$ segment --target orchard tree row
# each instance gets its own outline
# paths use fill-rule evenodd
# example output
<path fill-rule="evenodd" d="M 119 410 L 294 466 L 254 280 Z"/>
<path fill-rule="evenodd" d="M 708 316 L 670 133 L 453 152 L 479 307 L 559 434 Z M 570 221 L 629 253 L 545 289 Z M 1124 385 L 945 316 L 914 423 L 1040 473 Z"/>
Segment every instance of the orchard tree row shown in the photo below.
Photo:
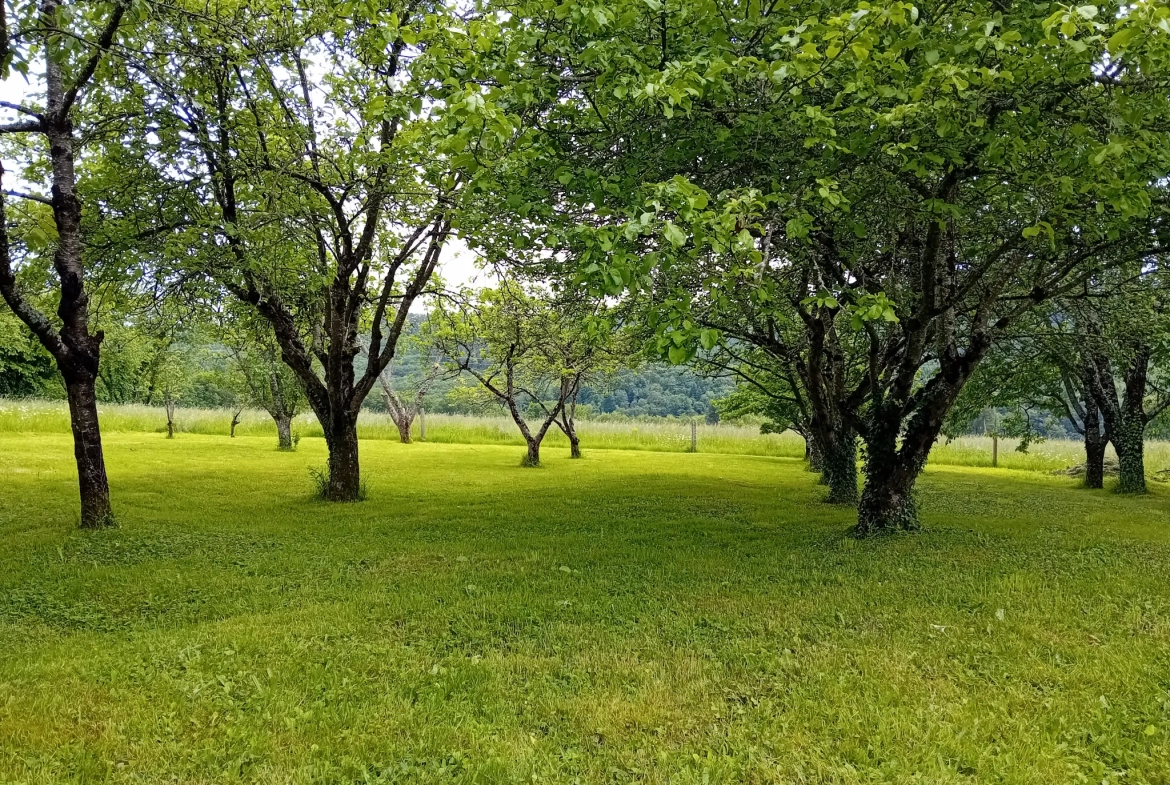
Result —
<path fill-rule="evenodd" d="M 157 309 L 203 306 L 245 325 L 323 425 L 330 456 L 325 495 L 341 502 L 360 496 L 357 414 L 393 361 L 414 310 L 430 309 L 435 349 L 514 413 L 536 464 L 542 434 L 557 426 L 575 443 L 572 409 L 584 375 L 639 351 L 737 376 L 747 405 L 804 434 L 836 502 L 857 503 L 860 535 L 917 528 L 914 485 L 936 440 L 984 405 L 1042 407 L 1068 417 L 1084 432 L 1090 468 L 1111 441 L 1120 457 L 1122 490 L 1143 490 L 1142 444 L 1145 425 L 1165 407 L 1165 256 L 1170 234 L 1170 9 L 1164 1 L 1102 4 L 819 1 L 790 5 L 752 0 L 582 0 L 179 3 L 38 1 L 4 6 L 0 52 L 6 85 L 28 85 L 24 102 L 3 102 L 4 211 L 0 213 L 0 292 L 17 317 L 53 357 L 69 395 L 85 527 L 112 522 L 94 390 L 111 349 L 94 315 L 108 303 L 149 301 Z M 444 288 L 438 263 L 457 239 L 504 281 L 489 292 L 462 294 Z M 538 391 L 516 363 L 521 359 L 552 385 Z M 520 411 L 520 398 L 542 410 L 533 422 Z M 858 495 L 858 441 L 864 446 L 863 489 Z"/>

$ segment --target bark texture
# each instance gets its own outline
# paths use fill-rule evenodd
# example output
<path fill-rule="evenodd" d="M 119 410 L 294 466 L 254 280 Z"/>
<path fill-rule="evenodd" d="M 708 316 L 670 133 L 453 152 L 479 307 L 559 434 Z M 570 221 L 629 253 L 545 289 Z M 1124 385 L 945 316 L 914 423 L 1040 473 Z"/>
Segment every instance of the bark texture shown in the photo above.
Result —
<path fill-rule="evenodd" d="M 67 375 L 66 384 L 74 444 L 75 459 L 78 471 L 81 512 L 80 524 L 82 528 L 93 529 L 110 526 L 114 523 L 110 501 L 110 494 L 101 440 L 94 381 L 92 377 L 71 372 Z"/>
<path fill-rule="evenodd" d="M 278 436 L 278 449 L 285 451 L 291 451 L 294 447 L 291 432 L 291 417 L 286 415 L 273 415 L 276 424 Z"/>
<path fill-rule="evenodd" d="M 1084 437 L 1086 456 L 1086 468 L 1084 486 L 1090 489 L 1101 489 L 1104 485 L 1104 459 L 1108 442 L 1102 434 L 1087 431 Z"/>
<path fill-rule="evenodd" d="M 821 450 L 814 437 L 811 433 L 801 433 L 805 440 L 805 460 L 807 464 L 807 470 L 819 473 L 823 471 L 823 455 Z"/>
<path fill-rule="evenodd" d="M 356 418 L 345 417 L 336 422 L 332 422 L 325 431 L 329 455 L 327 484 L 324 496 L 328 501 L 359 501 L 363 496 L 360 471 L 358 439 L 356 429 Z"/>

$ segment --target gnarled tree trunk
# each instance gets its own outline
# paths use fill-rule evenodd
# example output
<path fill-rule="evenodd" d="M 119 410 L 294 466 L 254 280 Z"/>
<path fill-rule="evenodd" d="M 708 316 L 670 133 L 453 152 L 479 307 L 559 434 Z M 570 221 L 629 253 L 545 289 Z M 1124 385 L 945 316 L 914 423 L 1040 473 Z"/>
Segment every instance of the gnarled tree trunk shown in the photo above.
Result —
<path fill-rule="evenodd" d="M 356 501 L 362 499 L 358 442 L 356 427 L 356 420 L 343 415 L 330 423 L 325 432 L 329 455 L 329 472 L 328 481 L 325 491 L 325 497 L 332 501 Z"/>
<path fill-rule="evenodd" d="M 230 438 L 235 438 L 236 429 L 240 422 L 240 415 L 242 414 L 242 410 L 236 410 L 233 415 L 230 425 Z"/>
<path fill-rule="evenodd" d="M 926 464 L 930 451 L 941 431 L 945 418 L 976 366 L 990 346 L 990 334 L 983 332 L 974 336 L 965 354 L 959 355 L 951 345 L 943 354 L 937 373 L 919 390 L 914 392 L 911 383 L 913 376 L 907 373 L 894 388 L 895 395 L 871 401 L 870 412 L 864 435 L 866 447 L 865 484 L 859 505 L 856 532 L 859 536 L 917 530 L 920 526 L 914 492 L 916 481 Z M 903 429 L 904 414 L 912 393 L 915 399 L 913 413 Z"/>
<path fill-rule="evenodd" d="M 94 377 L 83 371 L 70 370 L 64 373 L 74 442 L 75 459 L 78 471 L 81 511 L 80 526 L 87 529 L 102 528 L 113 524 L 109 487 L 104 460 L 98 416 Z"/>
<path fill-rule="evenodd" d="M 898 412 L 888 406 L 873 412 L 866 437 L 865 485 L 860 499 L 856 532 L 861 536 L 915 530 L 920 527 L 914 495 L 914 484 L 926 459 L 926 455 L 901 454 L 898 443 L 901 420 Z"/>

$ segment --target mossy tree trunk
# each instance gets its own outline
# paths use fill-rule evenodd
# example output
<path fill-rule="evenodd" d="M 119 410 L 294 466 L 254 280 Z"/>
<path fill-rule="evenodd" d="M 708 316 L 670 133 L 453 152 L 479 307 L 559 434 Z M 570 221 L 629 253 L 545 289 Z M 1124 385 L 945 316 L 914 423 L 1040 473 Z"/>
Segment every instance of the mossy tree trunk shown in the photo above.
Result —
<path fill-rule="evenodd" d="M 909 454 L 901 454 L 898 443 L 902 423 L 898 412 L 889 410 L 874 412 L 866 436 L 865 486 L 860 499 L 856 531 L 859 536 L 917 530 L 920 526 L 914 495 L 914 485 L 926 457 L 916 459 Z"/>
<path fill-rule="evenodd" d="M 973 338 L 966 354 L 959 354 L 953 345 L 945 347 L 937 372 L 921 389 L 915 390 L 912 375 L 907 374 L 891 387 L 890 396 L 874 395 L 863 436 L 866 445 L 865 484 L 860 502 L 855 532 L 860 536 L 916 530 L 920 525 L 914 492 L 916 482 L 942 429 L 945 418 L 979 361 L 990 346 L 990 335 L 984 331 Z"/>
<path fill-rule="evenodd" d="M 827 445 L 822 457 L 822 475 L 829 490 L 827 501 L 834 504 L 856 504 L 858 500 L 857 437 L 851 430 L 846 428 L 840 433 L 836 434 L 831 443 Z"/>
<path fill-rule="evenodd" d="M 1143 494 L 1147 492 L 1144 462 L 1144 433 L 1146 424 L 1143 418 L 1130 413 L 1130 416 L 1123 416 L 1114 436 L 1114 445 L 1119 461 L 1119 478 L 1118 491 L 1122 493 L 1135 494 Z"/>
<path fill-rule="evenodd" d="M 1113 362 L 1099 350 L 1091 354 L 1092 372 L 1087 375 L 1093 397 L 1105 424 L 1105 430 L 1113 444 L 1119 460 L 1119 493 L 1142 494 L 1147 492 L 1144 462 L 1144 435 L 1148 422 L 1170 406 L 1170 395 L 1158 403 L 1148 412 L 1146 408 L 1146 396 L 1152 349 L 1148 344 L 1140 343 L 1128 348 L 1121 395 L 1113 373 Z"/>

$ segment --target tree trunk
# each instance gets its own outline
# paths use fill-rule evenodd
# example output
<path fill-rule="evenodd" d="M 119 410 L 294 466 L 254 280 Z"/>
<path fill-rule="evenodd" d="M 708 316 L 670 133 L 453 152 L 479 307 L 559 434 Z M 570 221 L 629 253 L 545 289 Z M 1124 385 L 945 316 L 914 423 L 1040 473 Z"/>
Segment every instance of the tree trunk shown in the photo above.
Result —
<path fill-rule="evenodd" d="M 329 454 L 329 473 L 325 496 L 330 501 L 359 501 L 362 495 L 356 422 L 343 417 L 340 422 L 331 423 L 331 427 L 326 431 Z"/>
<path fill-rule="evenodd" d="M 273 415 L 276 424 L 278 435 L 278 449 L 284 451 L 291 451 L 293 448 L 291 433 L 291 417 L 285 414 Z"/>
<path fill-rule="evenodd" d="M 1104 438 L 1092 439 L 1087 432 L 1085 437 L 1086 465 L 1084 487 L 1091 489 L 1103 489 L 1104 471 L 1104 459 L 1108 442 Z"/>
<path fill-rule="evenodd" d="M 861 536 L 916 530 L 920 528 L 914 496 L 914 484 L 925 462 L 927 451 L 913 444 L 904 444 L 899 451 L 900 418 L 896 410 L 884 412 L 873 411 L 866 439 L 865 482 L 859 505 L 856 533 Z"/>
<path fill-rule="evenodd" d="M 570 451 L 570 457 L 574 459 L 578 459 L 582 457 L 579 438 L 576 433 L 574 426 L 570 423 L 569 431 Z"/>
<path fill-rule="evenodd" d="M 240 417 L 242 410 L 234 412 L 230 426 L 230 438 L 235 438 L 236 429 L 240 422 Z"/>
<path fill-rule="evenodd" d="M 527 453 L 521 464 L 524 467 L 540 467 L 540 452 L 541 440 L 533 437 L 527 438 Z"/>
<path fill-rule="evenodd" d="M 379 380 L 382 387 L 382 395 L 384 404 L 399 432 L 401 444 L 412 444 L 411 429 L 414 416 L 383 376 L 379 376 Z"/>
<path fill-rule="evenodd" d="M 174 410 L 175 406 L 174 402 L 169 400 L 165 402 L 165 409 L 167 417 L 167 439 L 173 439 L 175 434 L 174 421 Z"/>
<path fill-rule="evenodd" d="M 812 472 L 822 472 L 824 468 L 824 462 L 822 452 L 814 436 L 810 433 L 802 434 L 805 440 L 805 459 L 807 463 L 807 469 Z"/>
<path fill-rule="evenodd" d="M 865 485 L 859 504 L 856 531 L 860 537 L 902 531 L 913 531 L 920 528 L 913 489 L 918 473 L 905 471 L 893 462 L 887 462 L 871 457 L 866 461 Z"/>
<path fill-rule="evenodd" d="M 114 525 L 98 419 L 96 395 L 93 377 L 83 373 L 69 373 L 66 377 L 66 385 L 74 443 L 75 458 L 78 471 L 81 508 L 81 527 L 87 529 L 102 528 Z"/>
<path fill-rule="evenodd" d="M 1147 492 L 1144 464 L 1144 433 L 1145 427 L 1144 418 L 1128 412 L 1123 416 L 1114 438 L 1114 444 L 1119 460 L 1119 479 L 1118 492 L 1130 494 L 1143 494 Z"/>
<path fill-rule="evenodd" d="M 823 452 L 822 459 L 822 477 L 829 490 L 827 501 L 834 504 L 856 504 L 858 500 L 857 473 L 857 455 L 856 436 L 850 431 L 836 436 Z"/>
<path fill-rule="evenodd" d="M 394 418 L 395 423 L 399 432 L 401 444 L 412 444 L 411 431 L 412 422 L 410 416 L 404 413 L 400 416 Z"/>
<path fill-rule="evenodd" d="M 1100 354 L 1088 356 L 1093 366 L 1086 379 L 1105 425 L 1106 436 L 1112 441 L 1119 460 L 1119 493 L 1142 494 L 1147 492 L 1144 464 L 1144 433 L 1148 418 L 1143 407 L 1148 380 L 1148 369 L 1152 351 L 1148 344 L 1139 344 L 1130 360 L 1125 373 L 1123 398 L 1119 399 L 1110 359 Z"/>
<path fill-rule="evenodd" d="M 1109 439 L 1101 432 L 1099 418 L 1099 411 L 1094 401 L 1087 396 L 1084 405 L 1084 442 L 1086 455 L 1084 487 L 1091 489 L 1103 489 L 1104 469 L 1104 458 Z"/>

